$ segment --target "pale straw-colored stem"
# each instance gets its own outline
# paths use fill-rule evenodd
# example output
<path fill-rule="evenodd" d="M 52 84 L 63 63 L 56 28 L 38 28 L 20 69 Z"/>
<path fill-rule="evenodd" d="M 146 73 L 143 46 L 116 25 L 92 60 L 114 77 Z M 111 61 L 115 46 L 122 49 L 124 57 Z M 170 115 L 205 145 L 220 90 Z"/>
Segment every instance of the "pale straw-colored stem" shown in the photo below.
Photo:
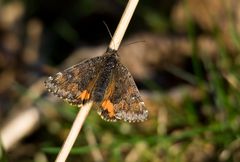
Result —
<path fill-rule="evenodd" d="M 109 48 L 114 50 L 118 50 L 118 49 L 120 45 L 127 28 L 134 12 L 139 1 L 140 0 L 129 0 L 129 1 L 124 12 L 118 25 L 116 30 L 110 43 Z"/>
<path fill-rule="evenodd" d="M 92 102 L 84 105 L 83 106 L 80 110 L 73 124 L 69 134 L 64 144 L 55 161 L 58 162 L 65 162 L 70 151 L 78 135 L 87 116 L 91 108 L 92 104 Z M 123 14 L 116 30 L 110 43 L 109 48 L 113 49 L 114 50 L 118 50 L 119 47 L 124 35 L 130 21 L 137 5 L 138 4 L 138 0 L 129 0 L 129 1 Z"/>
<path fill-rule="evenodd" d="M 87 116 L 92 106 L 92 102 L 91 102 L 84 104 L 80 109 L 80 110 L 77 115 L 71 129 L 65 142 L 55 161 L 58 162 L 65 162 L 70 151 L 80 131 Z"/>

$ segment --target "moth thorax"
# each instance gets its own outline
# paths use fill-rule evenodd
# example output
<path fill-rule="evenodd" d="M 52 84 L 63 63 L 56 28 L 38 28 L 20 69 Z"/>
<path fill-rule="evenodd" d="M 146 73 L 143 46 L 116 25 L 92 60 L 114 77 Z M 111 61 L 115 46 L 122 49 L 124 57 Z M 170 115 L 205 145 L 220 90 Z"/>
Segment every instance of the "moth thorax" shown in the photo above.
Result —
<path fill-rule="evenodd" d="M 106 60 L 106 64 L 105 64 L 107 68 L 110 68 L 111 69 L 115 67 L 117 63 L 117 59 L 115 55 L 113 54 L 109 56 Z"/>

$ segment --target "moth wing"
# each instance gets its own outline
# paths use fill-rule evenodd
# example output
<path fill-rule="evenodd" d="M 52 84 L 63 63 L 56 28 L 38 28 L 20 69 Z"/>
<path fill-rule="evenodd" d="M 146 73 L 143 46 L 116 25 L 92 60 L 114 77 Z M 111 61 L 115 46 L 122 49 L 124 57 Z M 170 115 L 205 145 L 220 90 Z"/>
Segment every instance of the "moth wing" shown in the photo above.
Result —
<path fill-rule="evenodd" d="M 130 122 L 137 122 L 146 120 L 148 115 L 148 110 L 147 110 L 143 101 L 141 97 L 138 89 L 132 76 L 126 67 L 124 66 L 119 62 L 116 69 L 115 70 L 112 81 L 110 85 L 114 85 L 114 89 L 112 91 L 112 93 L 107 100 L 103 101 L 106 104 L 98 105 L 98 112 L 104 120 L 111 121 L 122 120 Z M 103 105 L 109 106 L 105 108 L 104 107 Z"/>
<path fill-rule="evenodd" d="M 45 85 L 47 89 L 55 95 L 65 100 L 71 104 L 76 105 L 80 105 L 85 101 L 87 101 L 90 97 L 91 91 L 90 93 L 91 88 L 90 88 L 97 77 L 98 71 L 98 69 L 102 62 L 104 58 L 103 59 L 104 55 L 99 57 L 95 57 L 81 62 L 67 69 L 62 72 L 59 72 L 53 76 L 47 77 L 49 78 L 45 81 Z"/>

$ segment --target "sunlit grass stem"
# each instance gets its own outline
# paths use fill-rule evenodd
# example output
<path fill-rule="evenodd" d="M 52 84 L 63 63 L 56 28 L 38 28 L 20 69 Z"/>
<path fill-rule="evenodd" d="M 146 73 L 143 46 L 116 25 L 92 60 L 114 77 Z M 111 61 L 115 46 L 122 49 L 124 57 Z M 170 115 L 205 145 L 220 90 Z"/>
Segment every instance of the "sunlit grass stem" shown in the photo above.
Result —
<path fill-rule="evenodd" d="M 68 136 L 63 146 L 56 159 L 56 162 L 65 162 L 72 147 L 78 135 L 87 116 L 92 106 L 92 102 L 84 105 L 83 106 L 80 110 L 76 117 Z M 137 5 L 138 4 L 138 0 L 129 0 L 129 1 L 124 12 L 116 30 L 110 43 L 109 48 L 110 48 L 114 50 L 118 50 L 119 47 L 124 35 L 130 21 Z"/>

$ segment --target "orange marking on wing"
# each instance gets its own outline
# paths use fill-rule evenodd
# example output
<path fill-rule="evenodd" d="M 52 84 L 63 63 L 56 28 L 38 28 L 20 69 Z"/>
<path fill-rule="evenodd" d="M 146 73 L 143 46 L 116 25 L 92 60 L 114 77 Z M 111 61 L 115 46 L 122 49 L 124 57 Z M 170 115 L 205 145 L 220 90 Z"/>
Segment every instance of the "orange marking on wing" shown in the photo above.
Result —
<path fill-rule="evenodd" d="M 115 115 L 114 111 L 114 107 L 111 101 L 109 100 L 104 100 L 102 104 L 102 108 L 103 106 L 104 110 L 107 110 L 110 117 L 113 117 Z"/>
<path fill-rule="evenodd" d="M 78 97 L 79 99 L 84 100 L 85 99 L 86 100 L 90 98 L 90 92 L 89 94 L 87 90 L 84 90 Z"/>
<path fill-rule="evenodd" d="M 85 99 L 90 99 L 90 93 L 87 92 Z"/>

